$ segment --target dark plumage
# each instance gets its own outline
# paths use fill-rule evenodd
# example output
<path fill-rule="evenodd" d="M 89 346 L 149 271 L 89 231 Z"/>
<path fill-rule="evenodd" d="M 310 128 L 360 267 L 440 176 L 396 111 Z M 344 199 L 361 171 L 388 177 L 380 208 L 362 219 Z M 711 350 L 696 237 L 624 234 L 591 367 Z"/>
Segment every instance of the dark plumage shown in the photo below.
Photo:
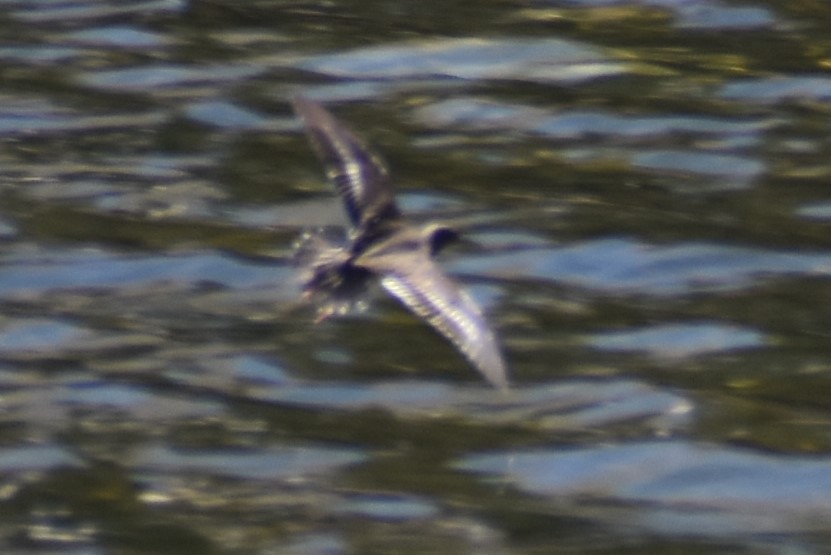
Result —
<path fill-rule="evenodd" d="M 483 376 L 496 387 L 505 388 L 508 384 L 505 364 L 495 337 L 481 311 L 472 298 L 444 274 L 431 257 L 457 234 L 454 230 L 440 224 L 415 225 L 405 219 L 396 205 L 386 166 L 353 133 L 316 102 L 300 97 L 294 100 L 294 108 L 303 121 L 310 140 L 345 206 L 351 225 L 348 241 L 343 245 L 333 242 L 319 234 L 306 234 L 298 247 L 298 258 L 306 270 L 303 286 L 305 296 L 323 297 L 318 320 L 347 310 L 355 304 L 371 279 L 377 279 L 387 291 L 453 343 Z"/>

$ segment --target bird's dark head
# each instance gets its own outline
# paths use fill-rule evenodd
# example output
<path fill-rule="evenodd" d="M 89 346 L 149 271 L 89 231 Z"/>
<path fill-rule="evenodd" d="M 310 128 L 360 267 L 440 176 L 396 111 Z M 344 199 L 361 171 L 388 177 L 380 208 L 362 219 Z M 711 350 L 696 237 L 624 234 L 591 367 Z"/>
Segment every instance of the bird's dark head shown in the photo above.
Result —
<path fill-rule="evenodd" d="M 460 234 L 455 230 L 443 224 L 435 224 L 427 227 L 427 238 L 429 242 L 431 255 L 436 255 L 443 249 L 450 244 L 460 239 Z"/>

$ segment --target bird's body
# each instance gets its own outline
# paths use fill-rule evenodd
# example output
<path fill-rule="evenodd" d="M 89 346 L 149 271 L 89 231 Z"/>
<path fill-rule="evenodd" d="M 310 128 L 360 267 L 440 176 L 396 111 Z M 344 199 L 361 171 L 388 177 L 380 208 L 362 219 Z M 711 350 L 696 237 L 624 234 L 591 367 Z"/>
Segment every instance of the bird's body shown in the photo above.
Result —
<path fill-rule="evenodd" d="M 453 343 L 487 380 L 499 388 L 507 387 L 507 375 L 504 362 L 495 337 L 479 308 L 468 294 L 460 289 L 436 264 L 432 257 L 457 233 L 446 226 L 434 223 L 419 226 L 407 221 L 396 206 L 386 167 L 355 135 L 318 104 L 304 98 L 296 98 L 293 106 L 303 120 L 310 139 L 345 207 L 352 227 L 345 245 L 318 234 L 306 234 L 298 246 L 298 259 L 305 270 L 303 281 L 304 295 L 322 299 L 318 319 L 345 312 L 358 301 L 371 280 L 377 279 L 384 289 Z"/>

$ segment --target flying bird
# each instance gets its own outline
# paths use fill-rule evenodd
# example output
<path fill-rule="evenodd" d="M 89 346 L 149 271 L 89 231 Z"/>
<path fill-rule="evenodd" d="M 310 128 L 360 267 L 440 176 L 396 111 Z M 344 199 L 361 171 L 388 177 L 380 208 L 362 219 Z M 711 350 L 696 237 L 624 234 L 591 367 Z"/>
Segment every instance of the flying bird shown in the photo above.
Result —
<path fill-rule="evenodd" d="M 458 235 L 453 229 L 438 223 L 416 225 L 405 218 L 396 204 L 387 167 L 358 137 L 319 104 L 302 96 L 293 100 L 294 109 L 302 120 L 311 143 L 344 205 L 351 226 L 346 241 L 336 242 L 320 233 L 306 233 L 298 243 L 297 259 L 305 269 L 302 278 L 303 297 L 319 299 L 318 321 L 347 312 L 360 301 L 361 295 L 373 280 L 377 280 L 385 290 L 451 342 L 472 365 L 494 386 L 504 389 L 508 386 L 506 366 L 495 335 L 477 304 L 444 273 L 432 257 Z"/>

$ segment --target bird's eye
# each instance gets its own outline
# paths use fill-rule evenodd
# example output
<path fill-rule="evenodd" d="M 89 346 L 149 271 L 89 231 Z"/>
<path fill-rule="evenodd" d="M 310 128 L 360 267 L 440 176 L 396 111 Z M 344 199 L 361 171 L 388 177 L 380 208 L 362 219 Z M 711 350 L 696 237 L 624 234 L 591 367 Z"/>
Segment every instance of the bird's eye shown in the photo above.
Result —
<path fill-rule="evenodd" d="M 439 227 L 432 231 L 430 238 L 430 248 L 432 254 L 436 254 L 448 245 L 459 238 L 459 233 L 454 230 L 447 227 Z"/>

